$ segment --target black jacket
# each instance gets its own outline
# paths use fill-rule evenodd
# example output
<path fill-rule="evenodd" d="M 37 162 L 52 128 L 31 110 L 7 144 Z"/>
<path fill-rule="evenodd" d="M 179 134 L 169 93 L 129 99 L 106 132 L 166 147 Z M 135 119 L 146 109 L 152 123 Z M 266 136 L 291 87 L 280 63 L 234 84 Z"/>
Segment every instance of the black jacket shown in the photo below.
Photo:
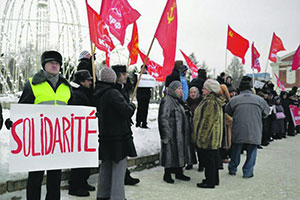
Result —
<path fill-rule="evenodd" d="M 74 99 L 72 103 L 74 105 L 92 106 L 93 106 L 93 90 L 91 88 L 87 88 L 83 86 L 73 82 L 70 84 L 72 85 L 73 95 Z"/>
<path fill-rule="evenodd" d="M 97 114 L 98 118 L 99 134 L 99 144 L 100 160 L 107 160 L 118 161 L 123 159 L 128 156 L 133 157 L 137 156 L 135 148 L 133 141 L 132 132 L 130 126 L 128 122 L 133 114 L 134 114 L 135 108 L 134 104 L 128 103 L 121 93 L 114 84 L 106 83 L 101 81 L 96 83 L 96 86 L 94 96 L 96 100 Z"/>
<path fill-rule="evenodd" d="M 199 76 L 197 78 L 192 80 L 189 86 L 189 88 L 190 88 L 194 86 L 198 88 L 200 96 L 201 94 L 202 96 L 202 90 L 205 80 L 206 82 L 207 77 Z"/>

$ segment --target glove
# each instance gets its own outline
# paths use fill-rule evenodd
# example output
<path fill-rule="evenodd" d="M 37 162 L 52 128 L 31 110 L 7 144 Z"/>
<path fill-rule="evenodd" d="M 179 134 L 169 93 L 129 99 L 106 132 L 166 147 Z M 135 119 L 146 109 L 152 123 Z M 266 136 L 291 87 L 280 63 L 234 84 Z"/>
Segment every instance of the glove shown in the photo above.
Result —
<path fill-rule="evenodd" d="M 135 111 L 136 107 L 134 103 L 130 102 L 129 104 Z"/>
<path fill-rule="evenodd" d="M 5 125 L 8 130 L 10 130 L 10 129 L 13 125 L 13 123 L 10 119 L 9 117 L 7 120 L 6 118 Z"/>

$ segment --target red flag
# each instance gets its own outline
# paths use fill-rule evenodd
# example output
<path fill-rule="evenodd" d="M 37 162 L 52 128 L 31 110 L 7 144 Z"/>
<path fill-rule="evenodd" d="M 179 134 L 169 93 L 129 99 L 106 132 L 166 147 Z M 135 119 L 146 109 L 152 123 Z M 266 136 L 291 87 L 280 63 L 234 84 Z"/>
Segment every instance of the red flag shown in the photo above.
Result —
<path fill-rule="evenodd" d="M 192 72 L 192 77 L 195 78 L 198 76 L 198 68 L 190 59 L 186 54 L 185 55 L 181 49 L 180 51 L 184 57 L 187 63 L 187 64 L 191 70 Z"/>
<path fill-rule="evenodd" d="M 277 52 L 284 50 L 286 49 L 284 47 L 282 41 L 278 36 L 277 37 L 275 33 L 273 33 L 272 41 L 270 50 L 269 55 L 269 60 L 270 60 L 275 63 L 277 62 Z"/>
<path fill-rule="evenodd" d="M 231 28 L 228 24 L 227 46 L 227 49 L 234 55 L 241 58 L 242 59 L 242 63 L 245 64 L 245 60 L 244 57 L 249 47 L 249 41 L 231 29 Z"/>
<path fill-rule="evenodd" d="M 131 41 L 129 43 L 127 47 L 129 51 L 130 63 L 130 65 L 132 65 L 136 63 L 137 61 L 138 56 L 139 52 L 138 41 L 138 31 L 136 22 L 134 22 L 133 28 Z"/>
<path fill-rule="evenodd" d="M 126 29 L 128 25 L 134 22 L 140 17 L 140 13 L 136 10 L 131 7 L 127 0 L 102 0 L 100 15 L 104 21 L 109 27 L 111 34 L 115 36 L 121 43 L 123 46 L 125 35 Z"/>
<path fill-rule="evenodd" d="M 277 80 L 277 86 L 282 90 L 280 91 L 285 91 L 285 88 L 282 83 L 281 83 L 279 78 L 276 74 L 275 72 L 274 74 Z"/>
<path fill-rule="evenodd" d="M 104 22 L 101 18 L 98 13 L 97 13 L 88 5 L 87 0 L 86 1 L 87 11 L 89 24 L 90 38 L 91 40 L 95 45 L 98 49 L 106 52 L 106 65 L 109 66 L 109 63 L 110 53 L 115 47 L 112 40 L 109 35 L 107 26 L 106 26 Z"/>
<path fill-rule="evenodd" d="M 161 70 L 162 72 L 163 67 L 153 61 L 148 58 L 146 64 L 148 68 L 148 73 L 155 78 L 156 81 L 164 82 L 166 77 L 166 76 L 161 75 Z M 144 54 L 139 50 L 139 54 L 142 61 L 143 63 L 146 58 L 146 55 Z"/>
<path fill-rule="evenodd" d="M 294 55 L 293 60 L 292 66 L 292 70 L 297 70 L 300 66 L 300 44 Z"/>
<path fill-rule="evenodd" d="M 163 66 L 162 73 L 165 76 L 170 74 L 171 73 L 174 66 L 175 60 L 176 49 L 177 29 L 177 7 L 176 0 L 168 0 L 162 15 L 158 26 L 155 35 L 155 37 L 158 41 L 163 50 L 164 60 Z"/>
<path fill-rule="evenodd" d="M 260 55 L 256 48 L 255 49 L 254 43 L 253 41 L 251 48 L 252 54 L 252 63 L 251 65 L 252 69 L 256 69 L 258 72 L 258 74 L 261 70 L 259 59 Z"/>

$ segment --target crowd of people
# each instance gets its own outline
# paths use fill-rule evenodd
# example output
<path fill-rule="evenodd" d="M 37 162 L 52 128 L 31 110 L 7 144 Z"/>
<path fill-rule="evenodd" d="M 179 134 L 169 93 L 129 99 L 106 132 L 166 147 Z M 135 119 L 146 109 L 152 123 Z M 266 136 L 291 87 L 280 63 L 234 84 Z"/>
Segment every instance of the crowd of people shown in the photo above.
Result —
<path fill-rule="evenodd" d="M 175 173 L 175 179 L 190 181 L 191 177 L 185 175 L 183 171 L 192 169 L 197 163 L 199 172 L 204 171 L 205 179 L 198 183 L 196 187 L 205 188 L 213 188 L 220 184 L 219 175 L 219 170 L 224 168 L 222 163 L 228 163 L 229 175 L 235 176 L 240 160 L 240 154 L 245 150 L 247 158 L 242 169 L 244 178 L 250 178 L 254 176 L 254 169 L 258 147 L 269 145 L 272 140 L 286 138 L 286 135 L 293 136 L 300 131 L 294 124 L 289 105 L 299 106 L 296 87 L 289 92 L 282 91 L 278 96 L 271 81 L 266 83 L 262 89 L 253 89 L 251 77 L 243 76 L 238 88 L 234 88 L 231 77 L 222 72 L 216 80 L 208 78 L 205 69 L 198 69 L 198 77 L 188 83 L 186 76 L 187 68 L 182 61 L 176 61 L 172 73 L 166 78 L 164 93 L 160 103 L 158 117 L 158 125 L 161 142 L 160 164 L 164 167 L 163 181 L 172 185 L 175 181 L 171 175 Z M 140 180 L 130 176 L 130 172 L 127 168 L 127 157 L 136 157 L 137 155 L 133 139 L 133 133 L 130 127 L 134 124 L 131 119 L 136 109 L 135 103 L 130 102 L 128 91 L 133 88 L 128 80 L 126 65 L 115 65 L 101 69 L 94 89 L 93 84 L 91 54 L 87 51 L 83 51 L 79 56 L 79 64 L 73 80 L 70 84 L 60 73 L 62 62 L 62 55 L 56 51 L 45 51 L 41 57 L 41 70 L 28 80 L 18 103 L 37 104 L 68 105 L 96 106 L 99 130 L 99 160 L 101 160 L 97 190 L 97 200 L 125 200 L 125 194 L 124 185 L 136 185 Z M 69 189 L 69 194 L 77 196 L 88 196 L 97 189 L 88 183 L 90 168 L 75 168 L 70 170 Z M 151 96 L 151 88 L 139 88 L 137 95 L 138 106 L 136 118 L 136 127 L 147 128 L 147 119 L 149 100 Z M 60 200 L 61 169 L 55 170 L 47 170 L 46 200 Z M 34 200 L 41 200 L 41 187 L 44 171 L 31 171 L 28 175 L 26 194 L 27 199 Z M 8 119 L 4 122 L 8 129 L 12 127 L 13 122 Z M 0 130 L 4 119 L 0 118 Z"/>
<path fill-rule="evenodd" d="M 215 80 L 208 78 L 205 69 L 198 69 L 198 77 L 194 79 L 189 83 L 187 93 L 183 91 L 184 85 L 186 84 L 185 73 L 187 68 L 182 61 L 176 61 L 173 71 L 166 79 L 164 96 L 160 103 L 158 120 L 161 143 L 161 164 L 165 169 L 163 180 L 168 183 L 174 183 L 171 174 L 175 174 L 175 178 L 182 180 L 189 181 L 190 177 L 183 175 L 183 169 L 189 170 L 193 168 L 193 164 L 198 163 L 198 171 L 204 171 L 205 178 L 196 186 L 202 188 L 213 188 L 220 183 L 218 170 L 224 169 L 223 163 L 228 163 L 228 174 L 235 177 L 240 160 L 240 155 L 246 150 L 246 159 L 242 168 L 243 178 L 250 178 L 254 177 L 254 169 L 258 148 L 262 149 L 262 146 L 268 146 L 271 141 L 284 138 L 288 136 L 294 136 L 300 131 L 299 126 L 295 126 L 289 106 L 292 105 L 299 107 L 299 100 L 296 94 L 298 88 L 294 86 L 290 92 L 282 91 L 279 96 L 274 88 L 274 84 L 270 81 L 265 81 L 263 88 L 254 88 L 252 78 L 247 76 L 243 76 L 238 87 L 234 88 L 232 76 L 227 76 L 223 71 Z"/>

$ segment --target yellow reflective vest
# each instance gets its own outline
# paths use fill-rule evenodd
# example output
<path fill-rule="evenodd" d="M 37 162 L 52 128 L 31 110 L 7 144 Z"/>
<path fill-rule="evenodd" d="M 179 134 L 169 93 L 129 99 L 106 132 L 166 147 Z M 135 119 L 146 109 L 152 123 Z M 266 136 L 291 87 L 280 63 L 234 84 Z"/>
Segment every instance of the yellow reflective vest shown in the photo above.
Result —
<path fill-rule="evenodd" d="M 71 92 L 69 86 L 63 83 L 59 85 L 59 86 L 55 92 L 51 86 L 47 81 L 45 81 L 41 83 L 33 85 L 32 82 L 32 76 L 29 80 L 33 93 L 35 97 L 34 104 L 42 104 L 61 105 L 66 105 L 71 97 Z"/>

